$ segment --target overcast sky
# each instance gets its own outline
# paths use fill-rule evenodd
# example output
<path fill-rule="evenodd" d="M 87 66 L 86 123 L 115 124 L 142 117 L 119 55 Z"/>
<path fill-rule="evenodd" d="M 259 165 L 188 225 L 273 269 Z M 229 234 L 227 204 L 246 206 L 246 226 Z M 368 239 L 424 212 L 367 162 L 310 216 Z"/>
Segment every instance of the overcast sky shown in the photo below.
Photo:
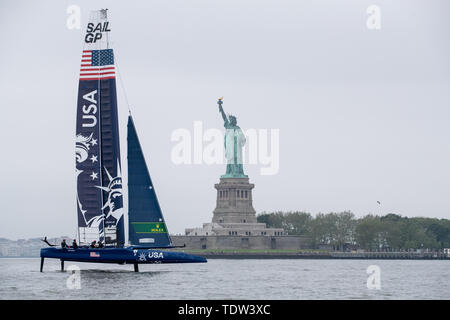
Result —
<path fill-rule="evenodd" d="M 313 213 L 350 210 L 356 215 L 395 213 L 407 216 L 450 218 L 450 36 L 450 1 L 382 1 L 348 0 L 334 1 L 238 0 L 128 1 L 2 1 L 0 5 L 0 79 L 2 151 L 0 161 L 1 236 L 13 239 L 44 236 L 76 235 L 76 191 L 74 166 L 75 122 L 79 66 L 85 27 L 90 10 L 108 7 L 116 59 L 157 194 L 170 232 L 183 234 L 185 228 L 211 221 L 216 195 L 214 185 L 225 171 L 225 165 L 175 165 L 170 158 L 175 143 L 170 138 L 175 129 L 185 128 L 193 132 L 193 121 L 202 121 L 204 129 L 213 128 L 223 129 L 216 102 L 218 96 L 224 96 L 224 111 L 237 115 L 241 129 L 280 129 L 280 171 L 274 175 L 260 175 L 261 165 L 245 165 L 245 171 L 255 185 L 253 196 L 255 211 L 299 210 Z M 126 164 L 125 133 L 127 109 L 123 91 L 118 81 L 122 152 L 122 163 Z M 381 30 L 369 30 L 366 25 L 368 5 L 377 4 L 381 10 Z M 67 7 L 74 4 L 81 7 L 81 30 L 66 28 Z"/>

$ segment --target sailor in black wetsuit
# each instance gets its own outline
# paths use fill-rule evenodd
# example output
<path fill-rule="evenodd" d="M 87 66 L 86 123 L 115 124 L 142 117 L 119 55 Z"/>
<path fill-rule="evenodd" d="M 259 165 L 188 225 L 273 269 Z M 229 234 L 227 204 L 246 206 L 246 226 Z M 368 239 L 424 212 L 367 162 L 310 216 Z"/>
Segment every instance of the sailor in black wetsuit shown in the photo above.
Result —
<path fill-rule="evenodd" d="M 91 243 L 90 247 L 92 248 L 95 248 L 96 246 L 96 240 L 95 240 Z"/>
<path fill-rule="evenodd" d="M 100 241 L 99 240 L 98 247 L 99 248 L 103 248 L 104 246 L 102 242 Z"/>
<path fill-rule="evenodd" d="M 78 247 L 76 240 L 77 239 L 74 239 L 72 245 L 73 249 L 77 249 Z"/>
<path fill-rule="evenodd" d="M 67 247 L 67 245 L 65 239 L 63 239 L 61 243 L 61 247 L 64 249 L 68 248 Z"/>

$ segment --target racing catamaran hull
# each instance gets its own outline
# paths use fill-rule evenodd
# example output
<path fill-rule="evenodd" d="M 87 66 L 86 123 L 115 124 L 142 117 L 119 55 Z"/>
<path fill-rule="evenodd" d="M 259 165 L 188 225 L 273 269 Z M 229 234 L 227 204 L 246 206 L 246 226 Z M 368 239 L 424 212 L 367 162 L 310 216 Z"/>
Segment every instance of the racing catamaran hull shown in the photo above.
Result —
<path fill-rule="evenodd" d="M 75 249 L 71 248 L 60 248 L 51 247 L 47 248 L 42 248 L 40 253 L 41 259 L 41 271 L 42 273 L 44 258 L 50 258 L 59 259 L 62 261 L 70 261 L 96 263 L 106 263 L 129 264 L 135 265 L 135 271 L 137 271 L 137 265 L 142 264 L 182 263 L 203 263 L 208 261 L 205 258 L 181 252 L 171 251 L 166 251 L 154 249 L 141 249 L 133 247 L 121 248 L 79 248 Z"/>

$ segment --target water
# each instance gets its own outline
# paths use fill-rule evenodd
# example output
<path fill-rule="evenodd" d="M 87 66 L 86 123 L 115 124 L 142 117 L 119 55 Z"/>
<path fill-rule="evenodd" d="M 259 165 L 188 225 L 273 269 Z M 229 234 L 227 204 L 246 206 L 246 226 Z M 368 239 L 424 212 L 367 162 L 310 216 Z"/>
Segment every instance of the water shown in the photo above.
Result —
<path fill-rule="evenodd" d="M 27 259 L 0 259 L 0 299 L 178 299 L 334 299 L 450 299 L 450 261 L 371 260 L 209 260 L 206 264 L 140 265 L 140 273 L 134 273 L 132 265 L 94 264 L 66 262 L 66 268 L 74 264 L 81 269 L 81 290 L 67 288 L 67 279 L 71 276 L 71 272 L 60 272 L 59 260 L 46 259 L 43 273 L 39 272 L 40 258 Z M 367 289 L 367 268 L 370 264 L 380 266 L 381 290 Z"/>

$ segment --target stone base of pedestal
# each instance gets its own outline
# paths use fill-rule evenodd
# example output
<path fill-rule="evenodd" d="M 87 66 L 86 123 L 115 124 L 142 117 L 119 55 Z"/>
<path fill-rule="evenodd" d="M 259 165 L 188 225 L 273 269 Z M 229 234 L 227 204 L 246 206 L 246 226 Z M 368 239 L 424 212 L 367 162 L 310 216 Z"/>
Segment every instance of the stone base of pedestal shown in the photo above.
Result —
<path fill-rule="evenodd" d="M 178 235 L 170 237 L 175 245 L 186 245 L 185 250 L 209 250 L 273 250 L 298 250 L 311 248 L 311 241 L 309 238 L 300 236 L 221 236 L 195 236 Z"/>

